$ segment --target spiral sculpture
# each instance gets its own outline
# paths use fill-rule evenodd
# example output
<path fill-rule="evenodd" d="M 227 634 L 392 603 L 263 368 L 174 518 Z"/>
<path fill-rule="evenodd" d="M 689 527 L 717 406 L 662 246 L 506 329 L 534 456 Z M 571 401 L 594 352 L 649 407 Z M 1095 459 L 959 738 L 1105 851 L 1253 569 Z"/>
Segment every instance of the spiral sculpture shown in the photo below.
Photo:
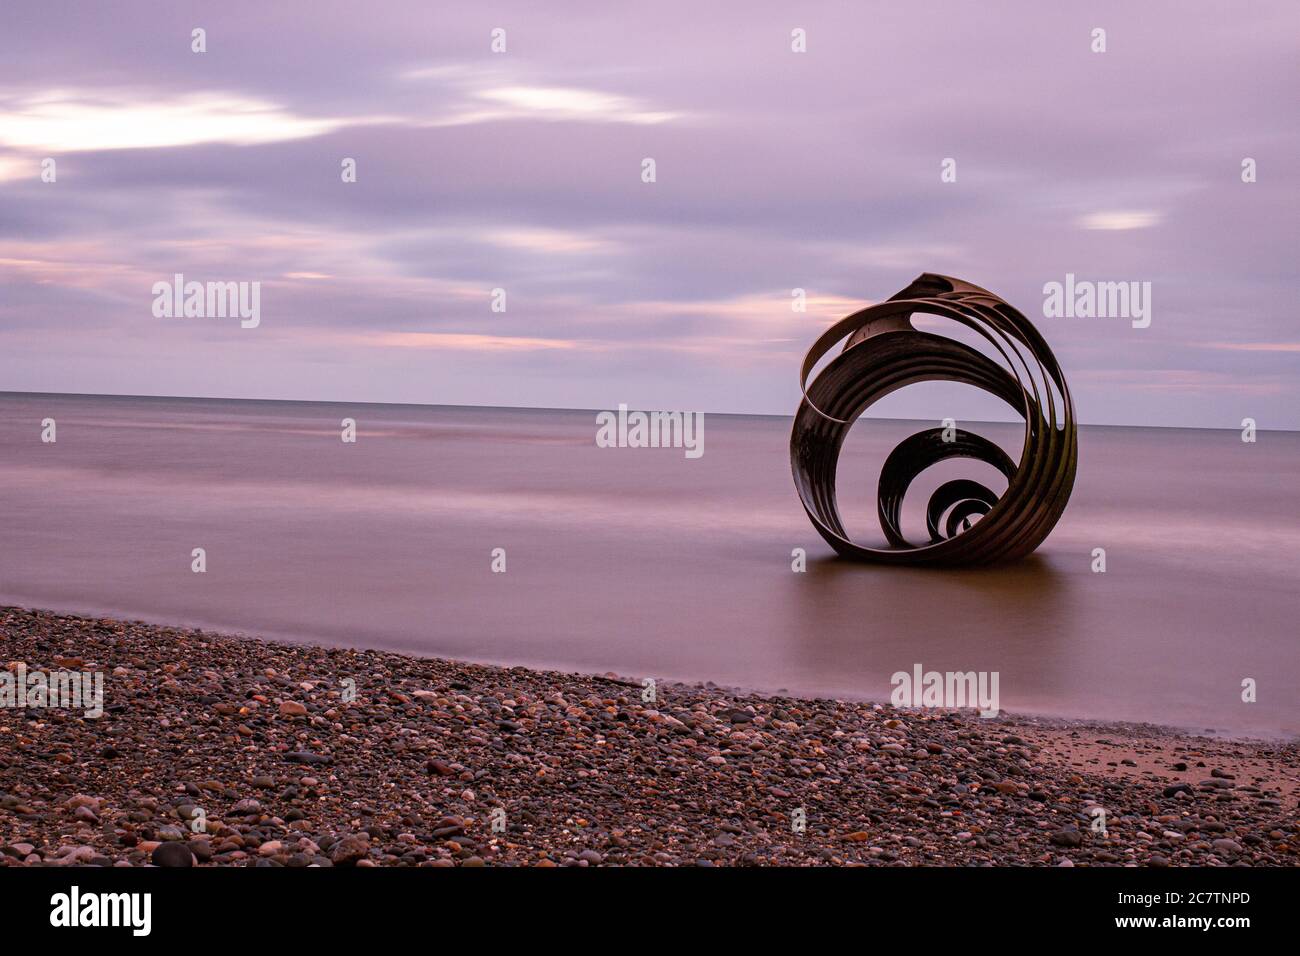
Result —
<path fill-rule="evenodd" d="M 805 358 L 801 372 L 803 399 L 794 420 L 790 450 L 794 480 L 806 512 L 821 536 L 844 558 L 912 565 L 976 565 L 1011 560 L 1028 555 L 1046 538 L 1067 506 L 1077 467 L 1077 432 L 1069 389 L 1049 346 L 1024 315 L 997 296 L 963 280 L 927 273 L 886 301 L 861 310 L 835 323 L 817 339 Z M 878 517 L 889 547 L 866 547 L 850 539 L 843 526 L 836 499 L 836 473 L 841 447 L 854 421 L 879 398 L 907 385 L 938 379 L 976 386 L 1002 399 L 1025 418 L 1024 442 L 1018 464 L 992 441 L 960 429 L 931 428 L 910 436 L 894 449 L 883 464 L 878 485 Z M 910 483 L 928 467 L 948 458 L 973 458 L 999 469 L 1009 484 L 1000 497 L 980 482 L 962 479 L 945 482 L 934 491 L 925 510 L 930 541 L 920 545 L 907 542 L 900 528 L 902 504 Z M 950 319 L 978 333 L 1003 360 L 1003 365 L 961 341 L 914 328 L 910 318 L 916 312 Z M 839 341 L 846 339 L 843 350 L 809 383 L 811 372 Z"/>

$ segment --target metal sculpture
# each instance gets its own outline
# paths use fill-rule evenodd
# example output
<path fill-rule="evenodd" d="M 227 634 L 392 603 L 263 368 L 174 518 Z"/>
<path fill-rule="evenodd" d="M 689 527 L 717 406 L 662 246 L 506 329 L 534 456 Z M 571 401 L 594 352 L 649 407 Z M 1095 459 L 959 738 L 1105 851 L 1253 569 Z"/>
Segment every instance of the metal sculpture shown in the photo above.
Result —
<path fill-rule="evenodd" d="M 821 536 L 844 558 L 910 565 L 971 565 L 1013 560 L 1029 554 L 1047 537 L 1066 507 L 1074 482 L 1077 462 L 1077 433 L 1069 390 L 1049 346 L 1025 316 L 993 293 L 959 279 L 926 273 L 891 298 L 839 320 L 817 339 L 805 358 L 801 372 L 803 399 L 794 420 L 790 449 L 794 480 L 806 512 Z M 900 443 L 884 461 L 878 483 L 878 515 L 889 547 L 867 547 L 852 541 L 844 529 L 836 501 L 836 474 L 841 447 L 854 421 L 877 400 L 906 385 L 938 380 L 974 385 L 1002 399 L 1025 418 L 1024 442 L 1018 464 L 992 441 L 958 428 L 923 430 Z M 911 481 L 932 465 L 949 458 L 972 458 L 991 464 L 1007 478 L 1008 487 L 1000 497 L 980 482 L 964 479 L 945 482 L 934 491 L 925 510 L 930 542 L 916 546 L 905 539 L 900 528 L 902 503 Z M 948 318 L 980 334 L 1004 364 L 957 340 L 914 328 L 910 318 L 914 312 Z M 810 373 L 838 342 L 847 338 L 843 350 L 809 383 Z"/>

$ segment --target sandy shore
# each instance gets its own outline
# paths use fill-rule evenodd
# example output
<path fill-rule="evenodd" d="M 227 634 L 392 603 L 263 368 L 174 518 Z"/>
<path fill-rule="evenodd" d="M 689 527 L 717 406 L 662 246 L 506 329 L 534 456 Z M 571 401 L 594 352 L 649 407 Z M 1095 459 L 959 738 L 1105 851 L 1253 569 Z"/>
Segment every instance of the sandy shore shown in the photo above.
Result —
<path fill-rule="evenodd" d="M 649 702 L 639 681 L 474 665 L 379 652 L 278 644 L 242 637 L 4 608 L 0 610 L 0 662 L 12 673 L 54 670 L 102 672 L 105 713 L 97 719 L 66 708 L 0 708 L 0 866 L 73 865 L 755 865 L 1295 865 L 1300 862 L 1300 750 L 1288 744 L 1190 737 L 1157 728 L 1074 724 L 1005 715 L 988 721 L 970 713 L 898 711 L 883 705 L 734 694 L 705 686 L 659 684 Z"/>

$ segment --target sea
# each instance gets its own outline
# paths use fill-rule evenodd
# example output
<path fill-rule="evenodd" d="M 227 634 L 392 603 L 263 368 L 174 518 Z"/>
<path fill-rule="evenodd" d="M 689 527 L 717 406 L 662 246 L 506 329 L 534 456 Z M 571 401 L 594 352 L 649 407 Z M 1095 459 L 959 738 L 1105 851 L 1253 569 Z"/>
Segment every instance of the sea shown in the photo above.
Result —
<path fill-rule="evenodd" d="M 1011 566 L 946 570 L 854 564 L 839 559 L 816 533 L 799 504 L 789 467 L 789 417 L 705 415 L 701 456 L 676 448 L 598 447 L 596 411 L 0 393 L 0 603 L 260 636 L 572 672 L 609 673 L 658 686 L 680 681 L 778 694 L 889 701 L 903 672 L 996 673 L 1001 711 L 1101 721 L 1145 722 L 1222 736 L 1300 737 L 1300 432 L 1261 432 L 1249 443 L 1237 431 L 1083 426 L 1074 494 L 1057 528 L 1033 556 Z M 874 497 L 881 462 L 898 441 L 936 422 L 862 420 L 851 431 L 839 468 L 839 502 L 850 532 L 865 542 L 881 542 Z M 950 461 L 928 471 L 907 496 L 903 532 L 922 542 L 928 491 L 951 476 L 999 478 L 981 463 Z M 1020 424 L 963 424 L 1020 457 Z M 344 418 L 355 421 L 356 442 L 344 442 Z"/>

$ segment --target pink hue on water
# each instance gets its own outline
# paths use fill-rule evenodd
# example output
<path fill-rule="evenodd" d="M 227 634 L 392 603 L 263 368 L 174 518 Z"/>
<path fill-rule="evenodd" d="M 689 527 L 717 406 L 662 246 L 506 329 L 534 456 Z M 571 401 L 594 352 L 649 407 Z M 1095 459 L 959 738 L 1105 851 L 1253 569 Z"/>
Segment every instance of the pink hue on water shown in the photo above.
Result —
<path fill-rule="evenodd" d="M 1300 433 L 1264 432 L 1250 445 L 1235 431 L 1087 427 L 1081 430 L 1079 480 L 1059 527 L 1032 559 L 1012 567 L 941 572 L 845 564 L 817 536 L 798 505 L 788 467 L 788 418 L 707 416 L 704 457 L 688 461 L 680 449 L 600 449 L 592 412 L 0 394 L 0 482 L 5 546 L 0 551 L 0 602 L 495 663 L 697 681 L 762 690 L 884 700 L 896 670 L 998 671 L 1004 710 L 1162 723 L 1199 730 L 1272 736 L 1300 734 L 1300 667 L 1295 624 L 1300 571 L 1300 507 L 1296 492 Z M 882 421 L 857 425 L 841 466 L 842 500 L 854 533 L 875 534 L 873 491 L 881 460 L 898 441 L 929 423 Z M 1018 425 L 968 426 L 1000 442 L 1016 457 Z M 928 489 L 918 486 L 905 513 L 915 527 Z M 358 420 L 358 443 L 339 440 L 344 416 Z M 490 572 L 491 550 L 506 548 L 508 573 Z M 41 443 L 40 422 L 57 419 L 58 442 Z M 791 572 L 791 550 L 808 551 L 808 573 Z M 207 573 L 189 570 L 194 547 L 207 549 Z M 1258 681 L 1258 703 L 1241 702 L 1244 678 Z M 1091 572 L 1096 547 L 1106 549 L 1107 573 Z"/>

